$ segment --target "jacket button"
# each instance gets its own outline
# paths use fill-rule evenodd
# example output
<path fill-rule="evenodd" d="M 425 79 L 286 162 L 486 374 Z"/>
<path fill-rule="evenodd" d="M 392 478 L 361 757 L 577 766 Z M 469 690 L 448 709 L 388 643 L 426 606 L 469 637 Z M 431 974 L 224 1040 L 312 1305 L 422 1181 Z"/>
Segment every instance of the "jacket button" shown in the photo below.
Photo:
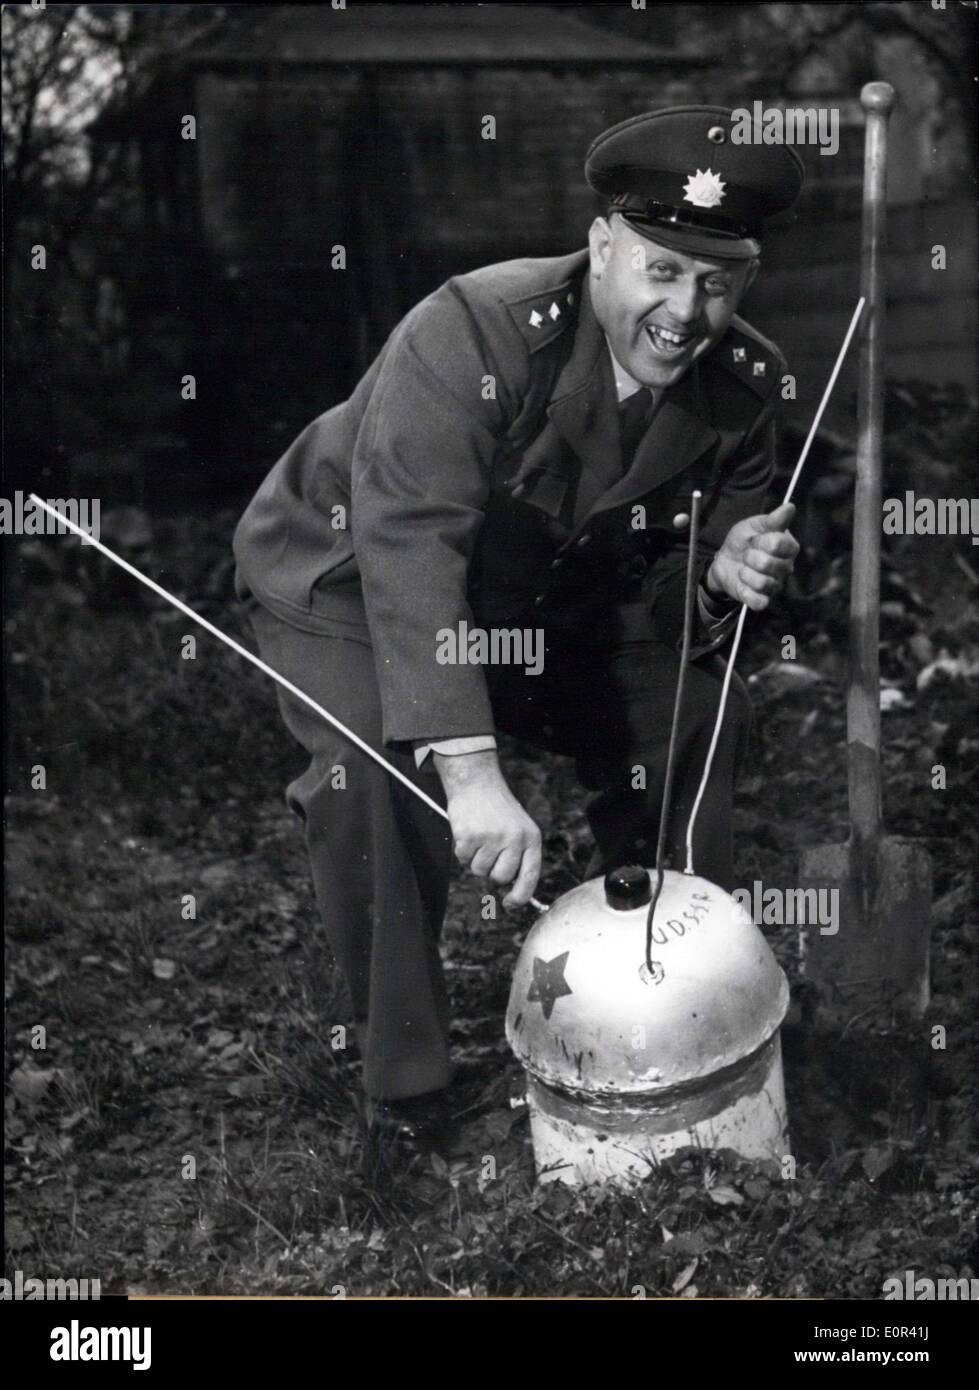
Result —
<path fill-rule="evenodd" d="M 540 594 L 535 597 L 533 601 L 535 606 L 538 606 L 544 602 L 545 598 L 545 594 Z"/>
<path fill-rule="evenodd" d="M 686 513 L 681 512 L 674 516 L 672 524 L 674 528 L 679 530 L 684 529 L 690 524 L 690 516 Z"/>
<path fill-rule="evenodd" d="M 591 535 L 585 534 L 578 539 L 577 544 L 580 547 L 584 546 L 590 543 L 591 539 Z"/>
<path fill-rule="evenodd" d="M 559 557 L 554 559 L 551 563 L 550 568 L 555 569 L 559 568 L 564 562 L 563 557 Z"/>

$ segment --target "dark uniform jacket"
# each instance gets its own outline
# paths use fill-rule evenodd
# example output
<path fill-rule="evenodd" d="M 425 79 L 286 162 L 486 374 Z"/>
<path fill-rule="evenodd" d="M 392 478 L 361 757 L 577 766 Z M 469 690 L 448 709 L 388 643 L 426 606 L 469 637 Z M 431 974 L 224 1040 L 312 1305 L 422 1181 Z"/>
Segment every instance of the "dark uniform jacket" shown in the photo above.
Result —
<path fill-rule="evenodd" d="M 406 314 L 348 400 L 312 421 L 280 459 L 254 496 L 235 533 L 236 586 L 293 625 L 368 643 L 374 648 L 386 743 L 482 733 L 495 727 L 482 667 L 436 662 L 437 632 L 460 626 L 543 628 L 546 636 L 595 645 L 643 636 L 677 644 L 681 625 L 688 532 L 673 520 L 688 512 L 694 487 L 704 492 L 699 567 L 702 574 L 733 523 L 764 510 L 774 467 L 774 412 L 784 360 L 776 348 L 737 316 L 722 340 L 665 393 L 623 477 L 615 385 L 609 349 L 589 300 L 586 250 L 560 258 L 509 260 L 452 279 Z M 698 650 L 717 647 L 729 629 Z"/>

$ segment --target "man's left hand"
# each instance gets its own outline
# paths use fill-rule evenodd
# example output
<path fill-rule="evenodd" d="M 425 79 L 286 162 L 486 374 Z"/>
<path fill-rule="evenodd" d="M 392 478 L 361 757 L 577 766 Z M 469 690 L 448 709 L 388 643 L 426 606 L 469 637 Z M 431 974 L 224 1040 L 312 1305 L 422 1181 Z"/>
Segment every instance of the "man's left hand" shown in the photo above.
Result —
<path fill-rule="evenodd" d="M 713 560 L 705 579 L 708 593 L 716 596 L 722 594 L 759 612 L 765 609 L 774 595 L 778 593 L 791 570 L 800 547 L 787 528 L 795 516 L 795 505 L 787 502 L 768 514 L 747 518 L 732 527 Z"/>

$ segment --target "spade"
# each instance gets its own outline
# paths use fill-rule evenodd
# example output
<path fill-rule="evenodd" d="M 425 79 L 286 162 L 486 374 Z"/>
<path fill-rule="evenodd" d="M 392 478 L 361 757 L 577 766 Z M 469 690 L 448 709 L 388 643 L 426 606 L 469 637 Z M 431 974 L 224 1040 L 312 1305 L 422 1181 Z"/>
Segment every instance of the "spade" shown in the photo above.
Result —
<path fill-rule="evenodd" d="M 802 853 L 799 887 L 838 891 L 838 913 L 832 928 L 811 929 L 804 971 L 814 984 L 824 1014 L 837 1020 L 879 1022 L 883 1015 L 922 1015 L 929 999 L 929 922 L 932 890 L 930 857 L 920 843 L 883 834 L 880 756 L 879 633 L 885 292 L 883 259 L 885 247 L 887 124 L 895 93 L 888 83 L 871 81 L 860 92 L 866 118 L 861 271 L 861 293 L 868 299 L 861 330 L 858 396 L 858 437 L 850 614 L 850 666 L 846 708 L 850 834 L 846 843 L 817 846 Z"/>

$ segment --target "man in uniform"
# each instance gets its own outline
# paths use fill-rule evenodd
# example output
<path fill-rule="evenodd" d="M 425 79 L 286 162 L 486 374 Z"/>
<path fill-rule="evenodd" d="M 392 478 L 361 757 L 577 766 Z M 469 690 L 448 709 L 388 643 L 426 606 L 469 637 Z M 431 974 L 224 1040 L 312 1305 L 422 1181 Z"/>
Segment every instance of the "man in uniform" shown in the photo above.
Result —
<path fill-rule="evenodd" d="M 445 1118 L 450 1073 L 446 996 L 437 944 L 447 898 L 452 853 L 474 873 L 508 889 L 504 905 L 527 903 L 540 872 L 541 833 L 510 791 L 498 763 L 494 734 L 499 728 L 576 759 L 596 846 L 588 876 L 654 855 L 678 665 L 692 491 L 703 493 L 695 640 L 680 728 L 670 850 L 677 859 L 715 719 L 724 665 L 719 655 L 741 602 L 762 611 L 793 565 L 792 507 L 764 510 L 774 467 L 774 414 L 785 360 L 734 311 L 758 269 L 762 222 L 794 201 L 803 183 L 800 159 L 786 146 L 733 143 L 731 112 L 714 106 L 652 111 L 617 125 L 592 142 L 585 177 L 608 205 L 590 228 L 588 249 L 558 258 L 514 260 L 453 278 L 406 314 L 349 399 L 311 422 L 267 476 L 235 532 L 236 592 L 245 600 L 264 659 L 358 733 L 448 810 L 448 824 L 302 704 L 280 690 L 283 720 L 312 756 L 286 797 L 303 822 L 325 931 L 350 988 L 374 1125 L 424 1142 Z M 694 842 L 696 871 L 731 890 L 731 815 L 734 778 L 751 710 L 736 678 Z M 523 633 L 543 641 L 543 666 L 467 661 L 467 634 Z M 458 660 L 445 663 L 446 634 L 458 634 Z"/>

